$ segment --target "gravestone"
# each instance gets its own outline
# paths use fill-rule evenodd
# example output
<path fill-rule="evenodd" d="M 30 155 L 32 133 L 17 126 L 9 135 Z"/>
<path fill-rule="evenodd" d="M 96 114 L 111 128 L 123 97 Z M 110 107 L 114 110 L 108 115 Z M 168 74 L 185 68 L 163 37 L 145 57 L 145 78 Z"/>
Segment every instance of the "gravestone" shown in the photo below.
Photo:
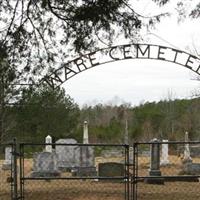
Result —
<path fill-rule="evenodd" d="M 72 169 L 80 166 L 80 147 L 77 145 L 69 145 L 72 144 L 77 144 L 77 141 L 74 139 L 60 139 L 56 141 L 56 146 L 55 150 L 57 155 L 58 155 L 58 168 L 62 171 L 69 171 Z M 62 145 L 59 145 L 60 144 Z"/>
<path fill-rule="evenodd" d="M 190 158 L 192 159 L 194 157 L 200 158 L 200 146 L 199 144 L 193 145 L 190 144 L 189 146 Z M 180 156 L 184 159 L 185 144 L 183 145 L 179 145 L 177 149 L 177 154 L 180 158 Z"/>
<path fill-rule="evenodd" d="M 199 159 L 200 155 L 200 145 L 191 145 L 189 146 L 190 150 L 190 156 L 193 157 L 198 157 Z"/>
<path fill-rule="evenodd" d="M 98 175 L 99 177 L 110 178 L 115 177 L 116 179 L 116 177 L 123 178 L 125 175 L 125 168 L 124 164 L 115 162 L 108 162 L 104 163 L 99 163 L 98 166 Z M 110 180 L 112 179 L 108 179 Z"/>
<path fill-rule="evenodd" d="M 12 156 L 12 147 L 6 147 L 5 150 L 5 159 L 2 166 L 2 170 L 11 170 Z"/>
<path fill-rule="evenodd" d="M 86 121 L 84 121 L 83 130 L 83 144 L 88 144 L 89 142 L 88 129 L 88 122 Z"/>
<path fill-rule="evenodd" d="M 189 143 L 189 135 L 187 131 L 185 134 L 185 140 L 186 144 L 185 142 L 184 152 L 184 156 L 182 161 L 183 163 L 183 171 L 180 173 L 183 173 L 185 175 L 199 175 L 200 173 L 200 163 L 193 163 L 192 159 L 190 155 L 190 149 L 188 141 Z M 191 180 L 195 181 L 198 179 L 194 177 L 195 178 L 191 178 Z"/>
<path fill-rule="evenodd" d="M 94 148 L 90 146 L 80 146 L 80 167 L 93 167 L 95 163 L 94 154 Z"/>
<path fill-rule="evenodd" d="M 154 139 L 150 142 L 152 142 L 150 149 L 151 154 L 150 165 L 150 170 L 149 172 L 150 176 L 159 176 L 161 175 L 160 166 L 160 144 L 159 144 L 157 139 Z"/>
<path fill-rule="evenodd" d="M 52 143 L 52 138 L 49 134 L 45 139 L 45 145 L 46 143 L 45 148 L 45 152 L 52 152 L 52 145 L 47 145 Z"/>
<path fill-rule="evenodd" d="M 150 162 L 149 177 L 148 176 L 145 180 L 146 183 L 153 184 L 164 184 L 164 180 L 161 176 L 160 165 L 160 146 L 159 142 L 155 137 L 151 142 L 150 146 L 150 150 L 151 154 Z M 152 176 L 156 176 L 157 178 L 153 178 Z M 158 178 L 159 176 L 161 178 Z"/>
<path fill-rule="evenodd" d="M 170 164 L 168 157 L 169 157 L 168 152 L 168 143 L 167 145 L 168 140 L 164 140 L 162 141 L 166 143 L 164 144 L 162 144 L 162 148 L 161 155 L 162 155 L 160 164 L 162 165 L 160 166 L 165 166 Z"/>
<path fill-rule="evenodd" d="M 200 175 L 200 163 L 195 163 L 187 162 L 189 163 L 185 163 L 183 166 L 183 172 L 182 173 L 186 175 Z"/>
<path fill-rule="evenodd" d="M 54 152 L 41 152 L 39 153 L 35 153 L 33 157 L 33 172 L 31 173 L 31 177 L 55 177 L 60 176 L 60 173 L 58 169 L 58 162 L 57 164 L 58 157 L 56 153 Z"/>
<path fill-rule="evenodd" d="M 134 151 L 133 147 L 130 147 L 129 150 L 129 163 L 132 164 L 133 164 L 134 152 Z"/>
<path fill-rule="evenodd" d="M 80 163 L 78 164 L 80 164 L 76 169 L 76 176 L 81 176 L 79 177 L 85 176 L 89 177 L 90 176 L 96 176 L 97 172 L 96 173 L 95 161 L 94 152 L 94 148 L 91 146 L 87 144 L 89 144 L 88 129 L 88 125 L 87 121 L 84 121 L 83 130 L 83 147 L 81 144 L 80 149 L 80 155 L 79 159 Z"/>
<path fill-rule="evenodd" d="M 187 131 L 185 134 L 185 143 L 186 141 L 185 146 L 184 153 L 183 162 L 184 163 L 192 163 L 192 159 L 190 155 L 190 150 L 189 145 L 188 141 L 189 143 L 189 136 Z"/>
<path fill-rule="evenodd" d="M 93 147 L 89 146 L 80 146 L 80 150 L 79 165 L 75 170 L 73 174 L 73 175 L 81 177 L 85 176 L 87 177 L 92 176 L 96 176 L 97 172 L 96 171 L 94 155 L 94 151 Z"/>

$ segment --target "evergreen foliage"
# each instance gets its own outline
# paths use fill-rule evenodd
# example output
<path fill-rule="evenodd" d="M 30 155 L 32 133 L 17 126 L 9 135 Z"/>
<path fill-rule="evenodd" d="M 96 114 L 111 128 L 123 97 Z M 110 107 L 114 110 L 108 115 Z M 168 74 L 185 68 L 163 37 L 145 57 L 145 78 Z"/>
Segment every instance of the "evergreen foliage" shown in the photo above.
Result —
<path fill-rule="evenodd" d="M 10 137 L 16 136 L 20 141 L 36 141 L 44 142 L 44 138 L 48 135 L 54 136 L 54 139 L 66 137 L 70 137 L 76 128 L 78 122 L 79 114 L 79 109 L 78 107 L 69 96 L 65 94 L 64 90 L 52 90 L 51 88 L 43 87 L 41 88 L 24 90 L 21 99 L 17 105 L 12 108 L 12 113 L 15 119 L 15 127 L 12 132 L 11 130 Z"/>
<path fill-rule="evenodd" d="M 125 105 L 117 106 L 112 106 L 104 105 L 100 104 L 93 107 L 85 106 L 81 111 L 81 120 L 86 119 L 89 121 L 90 127 L 89 129 L 91 141 L 94 142 L 112 142 L 123 143 L 124 139 L 125 127 L 125 119 L 129 120 L 128 121 L 129 129 L 129 137 L 130 143 L 134 141 L 148 141 L 155 137 L 161 139 L 168 139 L 172 141 L 177 140 L 184 140 L 184 135 L 187 130 L 190 134 L 190 140 L 200 140 L 200 115 L 198 112 L 200 105 L 200 98 L 196 98 L 189 100 L 164 100 L 157 103 L 155 102 L 147 102 L 136 107 L 128 107 L 128 109 Z"/>
<path fill-rule="evenodd" d="M 56 91 L 45 87 L 34 90 L 29 89 L 24 91 L 21 99 L 18 104 L 7 107 L 7 118 L 11 120 L 10 127 L 7 132 L 7 139 L 12 139 L 13 137 L 17 137 L 19 141 L 32 142 L 44 142 L 44 139 L 47 135 L 51 135 L 55 140 L 61 138 L 73 138 L 82 144 L 83 136 L 83 122 L 87 119 L 89 126 L 89 137 L 91 143 L 123 143 L 127 120 L 128 124 L 129 141 L 130 145 L 134 141 L 148 141 L 155 137 L 159 139 L 168 139 L 171 141 L 183 141 L 186 130 L 189 132 L 191 140 L 200 140 L 200 115 L 198 111 L 200 108 L 200 98 L 197 98 L 189 100 L 184 99 L 180 100 L 165 100 L 158 102 L 147 102 L 136 107 L 125 104 L 118 106 L 99 104 L 95 106 L 89 106 L 85 105 L 81 110 L 78 106 L 63 90 Z"/>

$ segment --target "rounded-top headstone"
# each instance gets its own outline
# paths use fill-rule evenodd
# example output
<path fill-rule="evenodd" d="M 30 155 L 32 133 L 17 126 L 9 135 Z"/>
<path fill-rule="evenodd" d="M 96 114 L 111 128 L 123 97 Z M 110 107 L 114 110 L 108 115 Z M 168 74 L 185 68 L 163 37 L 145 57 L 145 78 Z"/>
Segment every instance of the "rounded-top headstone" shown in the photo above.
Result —
<path fill-rule="evenodd" d="M 45 148 L 45 152 L 52 152 L 52 145 L 47 145 L 52 143 L 52 138 L 49 134 L 45 139 L 45 144 L 46 144 Z"/>

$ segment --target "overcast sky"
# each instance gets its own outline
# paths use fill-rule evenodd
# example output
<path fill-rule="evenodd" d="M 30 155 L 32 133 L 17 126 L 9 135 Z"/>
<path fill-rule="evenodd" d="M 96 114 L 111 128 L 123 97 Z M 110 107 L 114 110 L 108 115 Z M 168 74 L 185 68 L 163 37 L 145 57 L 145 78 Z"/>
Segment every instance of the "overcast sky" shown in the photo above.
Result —
<path fill-rule="evenodd" d="M 165 99 L 172 95 L 173 98 L 190 98 L 196 91 L 200 90 L 200 82 L 195 80 L 196 75 L 191 71 L 178 65 L 165 62 L 149 60 L 126 60 L 98 66 L 81 73 L 64 83 L 63 86 L 68 94 L 81 106 L 84 104 L 89 104 L 106 103 L 119 104 L 125 102 L 130 102 L 133 106 L 148 101 L 157 101 Z M 144 39 L 149 43 L 168 46 L 186 51 L 190 53 L 194 50 L 194 46 L 198 49 L 200 49 L 200 19 L 196 20 L 186 20 L 178 25 L 176 15 L 173 15 L 169 18 L 164 19 L 149 35 L 144 29 L 143 34 Z M 146 1 L 135 1 L 139 3 L 137 8 L 139 12 L 146 16 L 160 12 L 160 10 L 152 4 L 150 0 Z M 174 4 L 170 4 L 163 12 L 170 10 L 170 13 L 174 8 Z M 125 42 L 120 41 L 122 45 Z M 190 0 L 187 1 L 191 3 L 192 4 Z"/>

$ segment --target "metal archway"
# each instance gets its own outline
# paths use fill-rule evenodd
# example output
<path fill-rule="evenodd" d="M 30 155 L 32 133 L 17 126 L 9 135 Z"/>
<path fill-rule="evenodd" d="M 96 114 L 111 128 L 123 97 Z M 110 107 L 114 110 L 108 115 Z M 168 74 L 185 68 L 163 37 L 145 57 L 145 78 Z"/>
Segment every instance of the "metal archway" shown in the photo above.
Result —
<path fill-rule="evenodd" d="M 184 51 L 179 50 L 169 47 L 159 45 L 149 44 L 142 44 L 136 43 L 138 44 L 132 43 L 134 44 L 129 44 L 114 46 L 98 50 L 81 56 L 64 64 L 59 68 L 49 75 L 45 76 L 40 82 L 41 83 L 46 82 L 50 87 L 55 88 L 59 86 L 74 76 L 84 71 L 94 67 L 100 65 L 117 61 L 131 59 L 148 59 L 159 60 L 167 62 L 176 63 L 174 64 L 180 65 L 187 68 L 200 75 L 200 58 L 199 58 Z"/>

